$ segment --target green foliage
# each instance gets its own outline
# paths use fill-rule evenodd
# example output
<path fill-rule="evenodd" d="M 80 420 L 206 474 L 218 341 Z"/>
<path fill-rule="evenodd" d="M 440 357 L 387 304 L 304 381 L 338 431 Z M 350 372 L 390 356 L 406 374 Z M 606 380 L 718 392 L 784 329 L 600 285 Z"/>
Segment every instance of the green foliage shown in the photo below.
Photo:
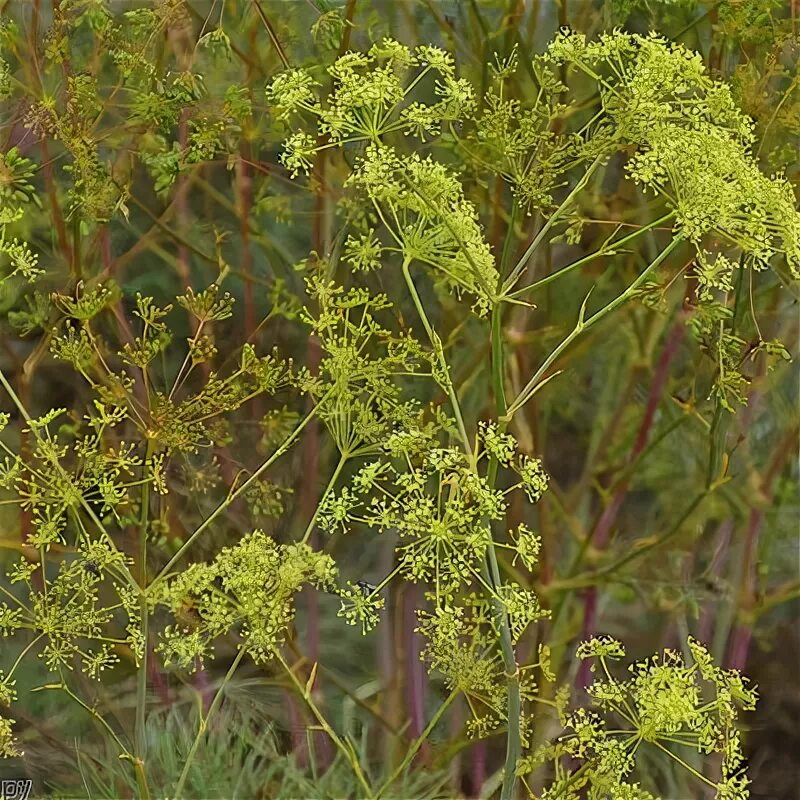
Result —
<path fill-rule="evenodd" d="M 244 683 L 232 687 L 194 762 L 186 784 L 186 796 L 225 799 L 239 796 L 263 800 L 292 800 L 297 797 L 314 796 L 328 800 L 357 794 L 358 790 L 344 758 L 338 757 L 322 772 L 314 777 L 310 776 L 296 757 L 283 752 L 281 734 L 266 711 L 255 707 L 273 704 L 267 691 L 248 686 Z M 193 742 L 190 734 L 200 719 L 196 708 L 177 704 L 148 718 L 149 771 L 153 795 L 167 797 L 179 779 Z M 123 790 L 134 794 L 138 788 L 126 772 L 125 765 L 110 750 L 96 759 L 80 756 L 81 774 L 88 787 L 85 791 L 93 797 L 115 800 Z M 430 800 L 441 796 L 441 787 L 446 779 L 446 771 L 427 770 L 409 774 L 390 796 L 404 796 Z M 57 781 L 49 780 L 49 796 L 56 798 L 75 798 L 75 790 L 66 785 L 62 789 Z"/>
<path fill-rule="evenodd" d="M 761 144 L 775 127 L 788 142 L 797 79 L 778 69 L 727 82 L 694 49 L 655 32 L 645 36 L 618 28 L 593 36 L 564 28 L 535 55 L 503 9 L 499 33 L 488 34 L 496 3 L 474 4 L 465 13 L 486 46 L 469 60 L 462 51 L 467 36 L 446 47 L 402 44 L 377 23 L 364 39 L 354 3 L 341 10 L 322 4 L 290 59 L 288 32 L 260 4 L 217 3 L 200 22 L 181 0 L 116 11 L 100 0 L 58 3 L 26 66 L 22 35 L 12 22 L 1 27 L 0 98 L 20 100 L 0 157 L 0 279 L 8 325 L 27 341 L 8 346 L 0 381 L 14 412 L 0 414 L 2 502 L 21 529 L 0 600 L 0 635 L 20 655 L 0 677 L 0 703 L 20 703 L 25 663 L 38 656 L 45 679 L 74 709 L 100 726 L 104 758 L 81 756 L 88 792 L 142 796 L 263 791 L 271 796 L 429 796 L 439 793 L 438 767 L 408 766 L 439 735 L 442 717 L 459 697 L 464 738 L 504 737 L 505 765 L 494 776 L 502 800 L 517 796 L 519 777 L 531 799 L 652 798 L 663 789 L 646 761 L 651 752 L 667 761 L 673 786 L 713 788 L 718 799 L 746 800 L 748 783 L 739 711 L 754 709 L 757 695 L 722 651 L 689 635 L 685 652 L 646 642 L 660 654 L 616 671 L 626 648 L 611 636 L 594 636 L 596 591 L 620 594 L 652 569 L 652 549 L 668 584 L 673 562 L 686 556 L 680 536 L 727 516 L 763 513 L 779 463 L 763 475 L 747 462 L 758 503 L 733 499 L 726 426 L 790 357 L 777 322 L 786 308 L 760 299 L 754 281 L 782 282 L 791 292 L 800 276 L 800 217 L 788 164 L 778 145 L 761 159 Z M 449 698 L 431 710 L 412 702 L 419 738 L 408 740 L 404 709 L 391 708 L 401 684 L 361 681 L 335 720 L 318 683 L 326 687 L 325 643 L 377 640 L 376 627 L 393 624 Z M 307 769 L 232 710 L 231 690 L 245 667 L 289 690 L 311 720 Z M 778 6 L 756 12 L 721 3 L 714 25 L 747 46 L 767 46 L 762 32 Z M 700 479 L 693 446 L 662 462 L 687 475 L 651 475 L 653 450 L 681 425 L 710 452 Z M 199 715 L 154 711 L 153 670 L 199 692 Z M 658 512 L 700 491 L 688 511 L 661 515 L 635 505 L 635 543 L 616 537 L 623 498 L 632 484 Z M 558 449 L 569 451 L 572 427 L 589 429 L 587 465 L 565 488 L 563 463 L 547 436 L 556 419 Z M 760 118 L 743 102 L 759 80 L 790 80 L 783 99 Z M 750 582 L 758 527 L 741 553 L 745 601 L 730 651 L 756 614 Z M 587 408 L 574 389 L 583 345 L 601 384 Z M 86 693 L 136 684 L 119 716 Z M 45 368 L 66 379 L 71 394 L 51 397 L 32 381 Z M 0 718 L 0 755 L 19 754 L 11 719 Z M 653 13 L 653 3 L 613 3 L 611 17 Z M 373 586 L 355 574 L 381 551 L 382 577 Z M 654 373 L 642 422 L 638 384 L 647 367 Z M 415 621 L 398 616 L 398 596 L 414 597 Z M 671 404 L 670 370 L 678 360 L 682 395 Z M 380 755 L 367 734 L 379 722 L 388 744 Z M 670 15 L 699 13 L 691 3 L 670 3 Z M 557 279 L 575 287 L 531 297 Z M 688 628 L 684 605 L 667 609 Z M 319 756 L 320 737 L 336 756 Z"/>

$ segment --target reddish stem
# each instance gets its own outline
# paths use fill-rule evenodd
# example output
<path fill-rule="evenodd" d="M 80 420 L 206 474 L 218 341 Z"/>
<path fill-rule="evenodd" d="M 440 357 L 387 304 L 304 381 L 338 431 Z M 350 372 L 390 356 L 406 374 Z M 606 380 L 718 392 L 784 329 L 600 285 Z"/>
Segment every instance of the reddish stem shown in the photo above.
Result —
<path fill-rule="evenodd" d="M 236 177 L 242 254 L 241 259 L 241 265 L 244 278 L 244 334 L 247 338 L 256 327 L 256 319 L 254 299 L 254 288 L 252 278 L 252 254 L 250 244 L 250 235 L 249 218 L 252 202 L 252 180 L 250 174 L 247 157 L 236 160 Z M 249 155 L 246 150 L 244 155 Z"/>
<path fill-rule="evenodd" d="M 771 500 L 775 478 L 779 475 L 785 460 L 796 446 L 797 428 L 791 428 L 781 442 L 760 484 L 761 507 L 751 509 L 743 556 L 742 584 L 739 603 L 740 619 L 735 628 L 729 650 L 728 663 L 729 668 L 742 670 L 746 668 L 754 621 L 750 614 L 756 602 L 757 587 L 756 582 L 756 556 L 764 519 L 763 507 Z"/>
<path fill-rule="evenodd" d="M 749 516 L 747 533 L 744 552 L 744 570 L 742 591 L 745 596 L 744 606 L 749 605 L 754 593 L 755 576 L 752 571 L 753 558 L 763 523 L 763 512 L 757 509 L 752 509 Z M 746 667 L 750 642 L 752 637 L 752 624 L 749 620 L 737 624 L 734 630 L 730 647 L 728 659 L 728 668 L 742 670 Z"/>
<path fill-rule="evenodd" d="M 470 774 L 470 780 L 471 796 L 475 798 L 480 798 L 482 788 L 486 778 L 487 750 L 487 741 L 482 739 L 475 744 L 472 749 L 472 760 Z"/>
<path fill-rule="evenodd" d="M 403 611 L 403 631 L 407 681 L 405 686 L 406 702 L 410 719 L 408 738 L 417 739 L 425 728 L 426 671 L 420 657 L 423 645 L 420 635 L 416 633 L 417 619 L 416 613 L 421 603 L 417 585 L 411 585 L 404 594 Z M 422 746 L 418 755 L 426 764 L 430 756 L 429 742 L 425 741 Z"/>
<path fill-rule="evenodd" d="M 717 534 L 715 551 L 709 566 L 709 575 L 715 578 L 721 577 L 727 561 L 734 524 L 732 519 L 726 519 L 719 527 Z M 697 638 L 702 642 L 709 642 L 713 634 L 716 600 L 710 600 L 703 609 L 697 628 Z"/>
<path fill-rule="evenodd" d="M 152 648 L 149 648 L 147 660 L 147 668 L 151 685 L 155 686 L 157 692 L 162 704 L 166 706 L 171 703 L 171 697 L 168 685 L 159 666 L 157 654 Z"/>
<path fill-rule="evenodd" d="M 681 316 L 673 327 L 658 360 L 651 385 L 646 408 L 633 445 L 628 455 L 626 467 L 630 467 L 645 449 L 657 409 L 660 403 L 669 374 L 669 367 L 678 350 L 684 334 L 684 324 Z M 619 483 L 611 501 L 602 514 L 590 536 L 592 544 L 600 551 L 607 546 L 612 530 L 625 499 L 633 474 L 633 470 L 628 470 Z M 597 611 L 597 586 L 590 586 L 584 594 L 584 609 L 581 635 L 583 639 L 591 638 L 595 631 Z M 576 679 L 576 688 L 580 691 L 589 683 L 589 660 L 583 660 Z"/>

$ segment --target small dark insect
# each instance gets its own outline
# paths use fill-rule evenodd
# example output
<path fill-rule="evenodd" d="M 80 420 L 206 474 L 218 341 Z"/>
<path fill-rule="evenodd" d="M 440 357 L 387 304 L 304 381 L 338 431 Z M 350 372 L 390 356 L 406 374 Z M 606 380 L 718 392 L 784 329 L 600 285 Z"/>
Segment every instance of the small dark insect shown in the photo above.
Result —
<path fill-rule="evenodd" d="M 176 621 L 185 628 L 190 629 L 195 629 L 201 624 L 201 618 L 196 606 L 194 599 L 190 597 L 186 597 L 183 601 L 180 607 L 176 610 L 175 615 Z"/>
<path fill-rule="evenodd" d="M 85 571 L 89 573 L 100 579 L 101 575 L 98 565 L 94 562 L 90 560 L 86 560 L 83 565 Z"/>
<path fill-rule="evenodd" d="M 701 577 L 700 584 L 703 589 L 711 594 L 718 595 L 726 594 L 726 587 L 724 581 L 716 575 L 711 574 Z"/>
<path fill-rule="evenodd" d="M 358 580 L 355 585 L 360 589 L 362 593 L 365 597 L 371 595 L 377 590 L 377 586 L 366 581 Z"/>

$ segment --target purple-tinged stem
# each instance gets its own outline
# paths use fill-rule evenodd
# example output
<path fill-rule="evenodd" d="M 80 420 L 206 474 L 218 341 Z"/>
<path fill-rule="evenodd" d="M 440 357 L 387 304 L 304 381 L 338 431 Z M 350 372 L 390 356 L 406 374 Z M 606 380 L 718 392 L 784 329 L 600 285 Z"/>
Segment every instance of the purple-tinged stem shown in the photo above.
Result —
<path fill-rule="evenodd" d="M 415 632 L 417 621 L 416 611 L 420 607 L 418 586 L 409 586 L 404 596 L 403 611 L 403 635 L 405 642 L 406 672 L 407 678 L 405 691 L 410 723 L 407 734 L 410 739 L 418 739 L 426 726 L 425 717 L 426 674 L 420 657 L 422 642 L 420 635 Z M 421 747 L 420 754 L 424 761 L 429 757 L 429 746 L 426 741 Z"/>
<path fill-rule="evenodd" d="M 672 329 L 657 362 L 644 414 L 633 446 L 628 455 L 627 466 L 630 466 L 645 449 L 654 420 L 655 414 L 660 403 L 669 374 L 669 367 L 678 350 L 684 335 L 684 325 L 682 315 Z M 633 472 L 629 472 L 621 480 L 609 504 L 602 514 L 591 535 L 592 544 L 600 551 L 607 546 L 610 535 L 626 496 L 632 477 Z M 584 594 L 584 614 L 581 634 L 583 639 L 589 638 L 594 634 L 597 611 L 597 588 L 593 586 L 588 588 Z M 589 682 L 589 660 L 583 660 L 576 678 L 576 687 L 580 692 Z"/>
<path fill-rule="evenodd" d="M 721 577 L 727 562 L 734 524 L 732 519 L 728 519 L 720 524 L 716 537 L 716 547 L 709 568 L 709 574 L 712 580 Z M 697 638 L 702 642 L 709 642 L 713 634 L 713 627 L 716 614 L 717 599 L 711 599 L 705 604 L 697 626 Z"/>

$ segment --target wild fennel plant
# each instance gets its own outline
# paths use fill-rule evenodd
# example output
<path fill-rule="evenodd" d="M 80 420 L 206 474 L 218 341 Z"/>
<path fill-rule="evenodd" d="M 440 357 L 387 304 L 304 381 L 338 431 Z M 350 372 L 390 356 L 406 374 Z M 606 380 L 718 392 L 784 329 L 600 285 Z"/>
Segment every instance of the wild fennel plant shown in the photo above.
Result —
<path fill-rule="evenodd" d="M 433 641 L 426 654 L 432 664 L 468 695 L 471 678 L 482 706 L 473 706 L 475 731 L 506 722 L 508 743 L 503 797 L 513 794 L 513 769 L 527 738 L 520 700 L 534 695 L 515 662 L 514 645 L 525 628 L 543 614 L 536 599 L 503 581 L 498 571 L 494 533 L 502 524 L 506 494 L 522 485 L 533 503 L 547 484 L 539 463 L 514 461 L 515 441 L 506 431 L 515 414 L 544 384 L 549 367 L 579 334 L 622 304 L 673 251 L 684 243 L 697 250 L 700 299 L 714 317 L 714 291 L 729 288 L 735 263 L 720 252 L 712 262 L 706 244 L 713 235 L 742 252 L 742 265 L 761 268 L 778 253 L 798 276 L 798 217 L 788 183 L 764 178 L 747 153 L 753 136 L 749 122 L 735 107 L 726 85 L 708 79 L 699 57 L 657 38 L 614 33 L 591 45 L 582 36 L 564 32 L 533 65 L 540 92 L 528 108 L 503 96 L 504 81 L 517 66 L 515 56 L 496 64 L 494 85 L 480 102 L 445 52 L 422 46 L 413 52 L 390 39 L 374 45 L 368 54 L 345 54 L 328 69 L 333 88 L 320 98 L 312 74 L 291 69 L 272 82 L 267 95 L 288 119 L 292 113 L 317 124 L 290 134 L 282 160 L 291 171 L 308 170 L 324 136 L 324 147 L 358 148 L 342 186 L 355 189 L 361 202 L 359 217 L 349 204 L 350 222 L 363 232 L 348 237 L 341 258 L 357 269 L 380 269 L 389 258 L 399 266 L 439 369 L 434 375 L 447 394 L 465 464 L 463 479 L 442 478 L 438 451 L 424 478 L 412 473 L 415 490 L 438 472 L 435 515 L 412 495 L 401 500 L 391 491 L 365 510 L 358 496 L 389 467 L 369 464 L 367 480 L 360 471 L 352 488 L 329 500 L 329 527 L 348 521 L 399 530 L 400 541 L 411 536 L 396 569 L 411 580 L 434 578 L 434 615 L 419 628 Z M 626 168 L 634 181 L 663 198 L 666 215 L 654 214 L 653 227 L 673 220 L 673 237 L 624 292 L 590 315 L 585 298 L 575 327 L 509 402 L 503 372 L 502 313 L 507 302 L 523 303 L 537 285 L 522 285 L 527 262 L 552 226 L 571 211 L 570 204 L 594 171 L 615 153 L 633 149 Z M 425 266 L 443 287 L 473 297 L 473 313 L 490 316 L 496 417 L 471 440 L 449 372 L 445 351 L 419 295 L 411 269 Z M 480 234 L 477 215 L 453 171 L 431 156 L 403 155 L 393 143 L 413 135 L 461 150 L 481 168 L 497 172 L 510 184 L 518 209 L 550 209 L 547 220 L 519 263 L 501 275 Z M 558 101 L 565 90 L 552 68 L 564 64 L 579 68 L 596 81 L 602 109 L 578 131 L 556 136 L 551 124 L 570 110 Z M 737 345 L 715 321 L 703 334 L 718 335 L 719 370 L 716 390 L 727 408 L 744 378 L 731 368 Z M 478 583 L 494 612 L 459 609 L 460 583 Z M 483 636 L 479 622 L 494 623 L 504 672 L 489 678 L 483 648 L 491 649 L 492 636 Z M 557 207 L 548 192 L 563 173 L 584 167 L 574 191 Z M 487 526 L 482 531 L 463 506 L 461 483 L 478 484 L 482 491 L 467 503 Z M 520 479 L 492 502 L 499 468 L 516 470 Z M 505 545 L 531 554 L 528 532 L 508 535 Z M 454 553 L 436 539 L 439 530 L 450 542 L 460 523 L 468 526 Z M 559 276 L 589 259 L 615 253 L 613 240 L 602 250 L 560 270 Z M 425 80 L 433 83 L 434 103 L 414 100 Z M 629 771 L 620 764 L 599 769 L 622 782 Z M 448 656 L 453 641 L 471 637 L 471 646 Z M 732 775 L 739 761 L 735 746 L 727 750 Z M 735 791 L 736 777 L 721 791 Z"/>
<path fill-rule="evenodd" d="M 800 220 L 789 183 L 779 176 L 764 177 L 751 156 L 752 124 L 735 106 L 728 86 L 709 77 L 699 57 L 658 37 L 615 32 L 593 43 L 565 30 L 530 65 L 537 92 L 524 103 L 506 94 L 506 83 L 520 66 L 515 52 L 491 65 L 492 81 L 481 94 L 445 50 L 382 39 L 365 52 L 345 52 L 324 69 L 288 68 L 265 86 L 268 109 L 288 130 L 280 161 L 293 177 L 310 173 L 324 152 L 340 191 L 340 228 L 329 250 L 303 263 L 304 297 L 274 286 L 272 314 L 305 326 L 322 353 L 316 370 L 243 342 L 235 364 L 219 359 L 215 333 L 233 314 L 233 298 L 221 289 L 231 270 L 218 244 L 218 278 L 200 292 L 188 287 L 175 300 L 191 321 L 191 336 L 174 343 L 170 323 L 178 309 L 137 294 L 132 334 L 111 345 L 108 320 L 120 290 L 110 279 L 80 282 L 77 259 L 73 293 L 36 294 L 20 326 L 56 327 L 49 351 L 80 375 L 93 394 L 85 413 L 58 408 L 33 418 L 5 373 L 0 379 L 32 445 L 24 454 L 3 443 L 2 488 L 33 520 L 26 543 L 37 555 L 14 566 L 0 611 L 0 630 L 7 639 L 27 637 L 17 662 L 0 682 L 4 704 L 14 701 L 15 672 L 36 652 L 54 677 L 44 688 L 61 690 L 101 725 L 133 767 L 141 797 L 149 796 L 147 740 L 148 659 L 188 672 L 213 659 L 215 644 L 235 640 L 236 655 L 200 726 L 173 794 L 180 797 L 209 722 L 242 660 L 281 667 L 352 770 L 364 797 L 382 797 L 413 757 L 416 745 L 385 782 L 374 784 L 350 741 L 337 733 L 313 698 L 317 666 L 302 680 L 283 654 L 299 592 L 307 587 L 339 594 L 342 619 L 367 634 L 381 622 L 383 591 L 392 580 L 421 584 L 426 592 L 418 623 L 428 669 L 443 678 L 450 694 L 433 721 L 460 695 L 472 713 L 467 728 L 474 737 L 504 734 L 506 755 L 500 797 L 511 800 L 520 777 L 533 798 L 652 798 L 636 781 L 639 748 L 656 747 L 723 798 L 748 797 L 736 716 L 755 704 L 755 693 L 737 672 L 716 667 L 702 643 L 688 639 L 689 658 L 671 650 L 616 675 L 610 662 L 626 655 L 620 641 L 593 636 L 576 654 L 593 662 L 588 704 L 571 704 L 567 683 L 549 700 L 538 688 L 555 683 L 549 647 L 540 642 L 534 657 L 521 664 L 517 647 L 525 632 L 551 613 L 517 577 L 535 571 L 542 542 L 525 523 L 508 529 L 510 503 L 535 504 L 548 488 L 547 467 L 512 434 L 519 411 L 559 373 L 551 370 L 574 341 L 642 291 L 678 255 L 691 260 L 700 291 L 692 330 L 718 361 L 713 391 L 730 412 L 743 400 L 742 341 L 725 326 L 731 313 L 719 299 L 742 269 L 763 269 L 782 259 L 796 279 L 800 265 Z M 659 245 L 625 289 L 603 302 L 582 298 L 574 327 L 528 377 L 507 373 L 505 319 L 511 308 L 531 308 L 537 289 L 594 260 L 609 260 L 646 235 Z M 211 533 L 243 498 L 253 520 L 282 515 L 281 487 L 265 479 L 314 418 L 324 426 L 339 456 L 319 503 L 304 527 L 283 543 L 254 524 L 230 546 L 213 547 Z M 540 280 L 529 279 L 529 266 L 539 247 L 563 228 L 571 244 L 581 237 L 580 195 L 613 159 L 624 159 L 626 175 L 645 192 L 652 220 L 624 237 L 617 230 L 600 248 Z M 135 58 L 176 3 L 128 13 L 118 25 L 95 3 L 83 21 L 112 43 L 120 84 L 139 88 L 131 119 L 163 132 L 177 124 L 183 107 L 200 96 L 199 78 L 187 70 L 153 91 L 152 69 Z M 73 212 L 78 223 L 127 212 L 124 180 L 112 180 L 89 145 L 96 87 L 87 75 L 70 77 L 70 108 L 58 109 L 50 97 L 32 105 L 27 124 L 56 131 L 73 158 Z M 250 99 L 231 85 L 219 114 L 195 118 L 184 146 L 155 133 L 137 155 L 159 193 L 167 191 L 191 165 L 225 151 L 252 109 Z M 341 578 L 333 556 L 311 545 L 317 529 L 327 534 L 392 532 L 396 537 L 394 569 L 371 592 Z M 521 220 L 542 219 L 517 263 L 490 247 L 461 177 L 467 171 L 506 182 L 513 198 L 507 241 Z M 33 165 L 13 149 L 3 155 L 2 251 L 12 265 L 7 275 L 35 282 L 42 275 L 30 246 L 14 237 L 36 196 L 29 188 Z M 453 295 L 462 322 L 489 341 L 492 415 L 470 413 L 472 387 L 457 384 L 451 362 L 458 338 L 443 339 L 439 305 Z M 76 668 L 95 680 L 119 663 L 121 651 L 132 657 L 138 683 L 134 730 L 121 733 L 80 697 L 69 677 Z M 269 398 L 277 407 L 265 417 L 262 461 L 223 486 L 216 466 L 196 458 L 202 451 L 232 442 L 229 419 L 248 402 Z M 169 511 L 179 472 L 193 489 L 210 488 L 218 504 L 176 543 Z M 566 69 L 581 71 L 600 101 L 588 119 L 560 77 Z M 693 765 L 690 753 L 721 754 L 721 767 L 713 779 Z M 534 727 L 555 713 L 559 729 L 551 741 L 533 747 Z M 156 365 L 175 346 L 181 367 L 167 381 Z M 3 755 L 16 754 L 11 721 L 2 719 Z M 397 273 L 402 292 L 383 293 L 381 275 Z M 224 51 L 230 46 L 221 28 L 206 44 Z M 769 357 L 784 354 L 779 342 L 758 342 Z"/>

